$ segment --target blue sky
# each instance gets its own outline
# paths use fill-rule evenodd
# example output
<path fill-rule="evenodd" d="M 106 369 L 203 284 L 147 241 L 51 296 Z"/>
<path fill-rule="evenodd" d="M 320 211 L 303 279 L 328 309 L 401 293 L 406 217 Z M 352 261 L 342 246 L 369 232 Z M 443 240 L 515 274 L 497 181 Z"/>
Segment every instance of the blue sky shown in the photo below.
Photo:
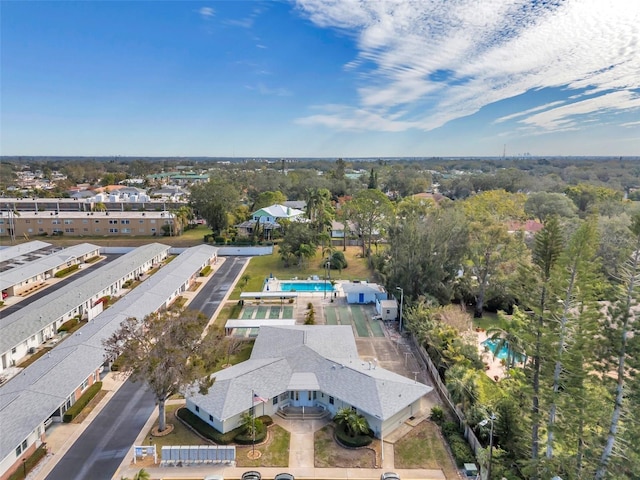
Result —
<path fill-rule="evenodd" d="M 640 155 L 640 0 L 569 0 L 556 2 L 513 0 L 445 0 L 353 1 L 349 0 L 249 1 L 103 1 L 1 1 L 1 111 L 0 152 L 4 155 L 97 155 L 282 157 L 493 156 L 529 153 L 533 155 Z"/>

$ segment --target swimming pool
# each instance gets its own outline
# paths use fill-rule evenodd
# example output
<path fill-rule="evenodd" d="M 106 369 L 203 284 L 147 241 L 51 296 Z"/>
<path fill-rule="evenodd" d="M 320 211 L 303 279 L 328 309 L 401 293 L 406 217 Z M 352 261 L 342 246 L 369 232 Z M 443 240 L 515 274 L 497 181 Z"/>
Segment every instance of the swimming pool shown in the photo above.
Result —
<path fill-rule="evenodd" d="M 291 281 L 289 282 L 280 282 L 279 286 L 279 290 L 287 292 L 295 291 L 300 292 L 330 292 L 335 290 L 334 286 L 328 281 L 327 282 L 321 281 Z"/>
<path fill-rule="evenodd" d="M 498 358 L 502 360 L 506 360 L 509 354 L 508 343 L 503 344 L 501 348 L 496 352 L 499 342 L 498 340 L 487 339 L 480 344 L 486 347 Z M 524 362 L 525 358 L 523 355 L 515 353 L 515 361 L 519 363 Z"/>

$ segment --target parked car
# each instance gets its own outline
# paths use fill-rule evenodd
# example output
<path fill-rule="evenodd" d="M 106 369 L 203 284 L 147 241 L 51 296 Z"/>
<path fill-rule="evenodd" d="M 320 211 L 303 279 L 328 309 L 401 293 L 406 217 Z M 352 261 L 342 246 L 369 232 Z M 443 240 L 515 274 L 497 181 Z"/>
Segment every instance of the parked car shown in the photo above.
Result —
<path fill-rule="evenodd" d="M 295 480 L 295 476 L 289 473 L 280 473 L 276 475 L 275 474 L 274 480 Z"/>
<path fill-rule="evenodd" d="M 400 480 L 400 476 L 396 473 L 394 472 L 385 472 L 384 474 L 383 472 L 380 478 L 382 480 Z"/>
<path fill-rule="evenodd" d="M 242 474 L 241 479 L 244 480 L 261 480 L 261 474 L 257 471 L 247 471 Z"/>

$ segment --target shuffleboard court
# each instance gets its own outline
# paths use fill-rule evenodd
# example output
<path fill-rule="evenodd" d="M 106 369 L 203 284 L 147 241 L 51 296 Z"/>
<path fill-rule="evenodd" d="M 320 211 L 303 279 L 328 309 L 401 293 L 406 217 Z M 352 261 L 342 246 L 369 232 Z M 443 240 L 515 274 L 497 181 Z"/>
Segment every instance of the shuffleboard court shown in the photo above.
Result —
<path fill-rule="evenodd" d="M 270 307 L 263 306 L 259 306 L 257 310 L 255 318 L 258 319 L 266 319 L 269 308 Z"/>
<path fill-rule="evenodd" d="M 361 308 L 362 307 L 351 307 L 351 312 L 354 322 L 357 334 L 360 337 L 370 337 L 369 331 L 367 327 L 367 321 L 366 316 Z"/>
<path fill-rule="evenodd" d="M 241 318 L 244 319 L 250 319 L 252 318 L 255 311 L 255 307 L 245 307 L 242 312 Z"/>
<path fill-rule="evenodd" d="M 348 307 L 340 306 L 337 310 L 339 324 L 344 325 L 351 325 L 352 323 L 351 319 L 350 308 Z"/>
<path fill-rule="evenodd" d="M 367 316 L 368 321 L 370 329 L 373 334 L 374 337 L 383 337 L 385 336 L 383 328 L 383 324 L 382 320 L 373 320 L 371 317 Z"/>
<path fill-rule="evenodd" d="M 269 314 L 269 319 L 278 319 L 280 318 L 281 308 L 279 307 L 273 307 L 273 305 L 270 309 Z"/>
<path fill-rule="evenodd" d="M 327 325 L 337 325 L 338 323 L 336 311 L 335 307 L 325 307 L 324 311 Z"/>
<path fill-rule="evenodd" d="M 293 315 L 293 306 L 286 306 L 284 307 L 283 318 L 291 319 L 294 318 Z"/>

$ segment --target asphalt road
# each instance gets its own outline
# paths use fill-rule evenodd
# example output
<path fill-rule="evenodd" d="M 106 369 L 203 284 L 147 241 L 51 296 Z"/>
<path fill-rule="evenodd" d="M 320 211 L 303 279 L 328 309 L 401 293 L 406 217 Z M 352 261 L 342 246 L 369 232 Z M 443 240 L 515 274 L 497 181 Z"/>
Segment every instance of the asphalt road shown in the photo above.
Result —
<path fill-rule="evenodd" d="M 28 297 L 13 305 L 3 309 L 0 315 L 1 317 L 5 317 L 17 311 L 35 301 L 55 291 L 64 287 L 70 283 L 86 275 L 91 272 L 104 266 L 121 256 L 119 255 L 103 255 L 105 258 L 98 263 L 87 268 L 84 268 L 56 283 L 46 287 L 36 292 Z"/>
<path fill-rule="evenodd" d="M 155 407 L 155 398 L 143 383 L 134 383 L 128 379 L 110 401 L 67 452 L 45 479 L 50 480 L 106 480 L 112 478 Z M 191 301 L 190 308 L 199 309 L 208 316 L 213 315 L 248 259 L 241 257 L 228 257 L 202 291 Z"/>

